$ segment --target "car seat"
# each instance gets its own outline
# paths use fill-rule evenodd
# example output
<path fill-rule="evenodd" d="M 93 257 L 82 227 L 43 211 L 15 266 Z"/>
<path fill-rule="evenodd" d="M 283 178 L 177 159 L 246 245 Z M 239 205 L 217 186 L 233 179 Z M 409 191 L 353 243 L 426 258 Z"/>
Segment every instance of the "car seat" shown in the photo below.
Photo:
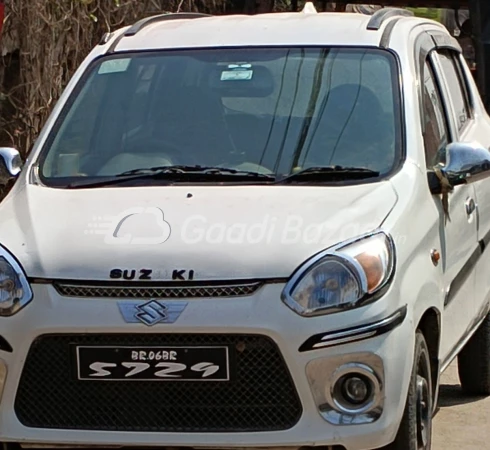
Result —
<path fill-rule="evenodd" d="M 226 123 L 223 106 L 220 98 L 204 89 L 193 87 L 181 87 L 177 89 L 169 90 L 154 110 L 151 133 L 154 141 L 161 142 L 164 149 L 166 144 L 181 154 L 175 155 L 182 164 L 191 164 L 198 163 L 204 165 L 214 165 L 229 161 L 234 150 L 234 146 Z M 167 153 L 172 153 L 170 148 Z"/>
<path fill-rule="evenodd" d="M 215 165 L 229 161 L 234 149 L 225 121 L 223 106 L 220 99 L 202 89 L 194 87 L 181 87 L 177 89 L 173 88 L 160 91 L 161 96 L 155 101 L 148 125 L 143 131 L 141 138 L 133 139 L 133 144 L 122 153 L 114 156 L 99 170 L 99 175 L 104 175 L 118 173 L 136 168 L 145 168 L 166 165 L 182 164 L 187 165 Z"/>

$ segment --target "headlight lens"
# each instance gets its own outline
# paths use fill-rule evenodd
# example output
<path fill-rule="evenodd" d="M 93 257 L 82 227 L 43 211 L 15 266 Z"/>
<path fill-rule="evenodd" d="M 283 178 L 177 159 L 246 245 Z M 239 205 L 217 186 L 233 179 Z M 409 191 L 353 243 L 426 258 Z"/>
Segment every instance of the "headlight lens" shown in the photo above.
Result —
<path fill-rule="evenodd" d="M 313 258 L 302 266 L 296 273 L 286 287 L 283 293 L 283 301 L 300 315 L 311 316 L 331 313 L 348 308 L 360 306 L 374 296 L 387 282 L 392 274 L 394 262 L 394 248 L 391 238 L 383 232 L 368 236 L 346 245 L 340 245 Z"/>
<path fill-rule="evenodd" d="M 0 246 L 0 316 L 11 316 L 20 310 L 32 300 L 32 292 L 25 276 L 20 266 L 10 254 Z"/>

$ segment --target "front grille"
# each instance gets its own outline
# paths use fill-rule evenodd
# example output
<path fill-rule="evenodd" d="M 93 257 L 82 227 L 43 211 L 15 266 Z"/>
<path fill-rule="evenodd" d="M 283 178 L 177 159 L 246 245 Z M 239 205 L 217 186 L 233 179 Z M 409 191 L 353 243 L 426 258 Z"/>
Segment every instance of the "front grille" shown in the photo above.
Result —
<path fill-rule="evenodd" d="M 243 284 L 193 286 L 160 286 L 150 287 L 146 286 L 132 287 L 110 286 L 82 285 L 66 284 L 55 281 L 54 286 L 58 293 L 63 296 L 75 297 L 116 298 L 193 298 L 216 297 L 232 297 L 253 295 L 263 284 L 258 282 L 247 284 Z"/>
<path fill-rule="evenodd" d="M 302 407 L 289 372 L 276 344 L 268 337 L 255 335 L 189 334 L 144 334 L 82 335 L 45 335 L 37 338 L 33 343 L 27 357 L 15 399 L 15 411 L 19 420 L 24 426 L 36 428 L 148 432 L 250 432 L 284 430 L 293 427 L 298 421 L 302 413 Z M 73 345 L 122 346 L 193 346 L 226 345 L 230 350 L 230 358 L 235 368 L 233 380 L 229 382 L 192 382 L 182 381 L 176 382 L 126 381 L 82 382 L 75 379 Z"/>

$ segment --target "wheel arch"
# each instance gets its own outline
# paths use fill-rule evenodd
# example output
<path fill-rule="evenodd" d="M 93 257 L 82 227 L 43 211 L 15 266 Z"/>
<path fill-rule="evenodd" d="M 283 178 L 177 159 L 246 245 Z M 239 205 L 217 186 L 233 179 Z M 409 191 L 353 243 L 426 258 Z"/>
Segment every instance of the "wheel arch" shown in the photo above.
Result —
<path fill-rule="evenodd" d="M 440 363 L 439 353 L 441 337 L 441 312 L 435 307 L 429 307 L 422 315 L 418 323 L 416 328 L 422 332 L 426 341 L 429 351 L 431 364 L 432 386 L 434 405 L 434 407 L 437 403 L 439 387 L 440 369 L 441 361 Z"/>

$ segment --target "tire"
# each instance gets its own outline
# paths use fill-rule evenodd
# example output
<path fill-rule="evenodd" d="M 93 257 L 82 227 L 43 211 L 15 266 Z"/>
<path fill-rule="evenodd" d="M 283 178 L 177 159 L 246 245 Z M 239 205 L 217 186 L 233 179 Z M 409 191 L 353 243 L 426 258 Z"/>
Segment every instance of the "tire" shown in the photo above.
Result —
<path fill-rule="evenodd" d="M 404 413 L 397 435 L 394 442 L 382 450 L 430 450 L 432 438 L 432 419 L 433 403 L 431 370 L 430 355 L 425 339 L 421 331 L 417 330 L 415 344 L 414 362 L 412 372 Z"/>
<path fill-rule="evenodd" d="M 458 369 L 461 386 L 464 393 L 469 395 L 482 396 L 490 396 L 490 314 L 488 314 L 483 322 L 475 333 L 465 346 L 458 356 Z"/>

